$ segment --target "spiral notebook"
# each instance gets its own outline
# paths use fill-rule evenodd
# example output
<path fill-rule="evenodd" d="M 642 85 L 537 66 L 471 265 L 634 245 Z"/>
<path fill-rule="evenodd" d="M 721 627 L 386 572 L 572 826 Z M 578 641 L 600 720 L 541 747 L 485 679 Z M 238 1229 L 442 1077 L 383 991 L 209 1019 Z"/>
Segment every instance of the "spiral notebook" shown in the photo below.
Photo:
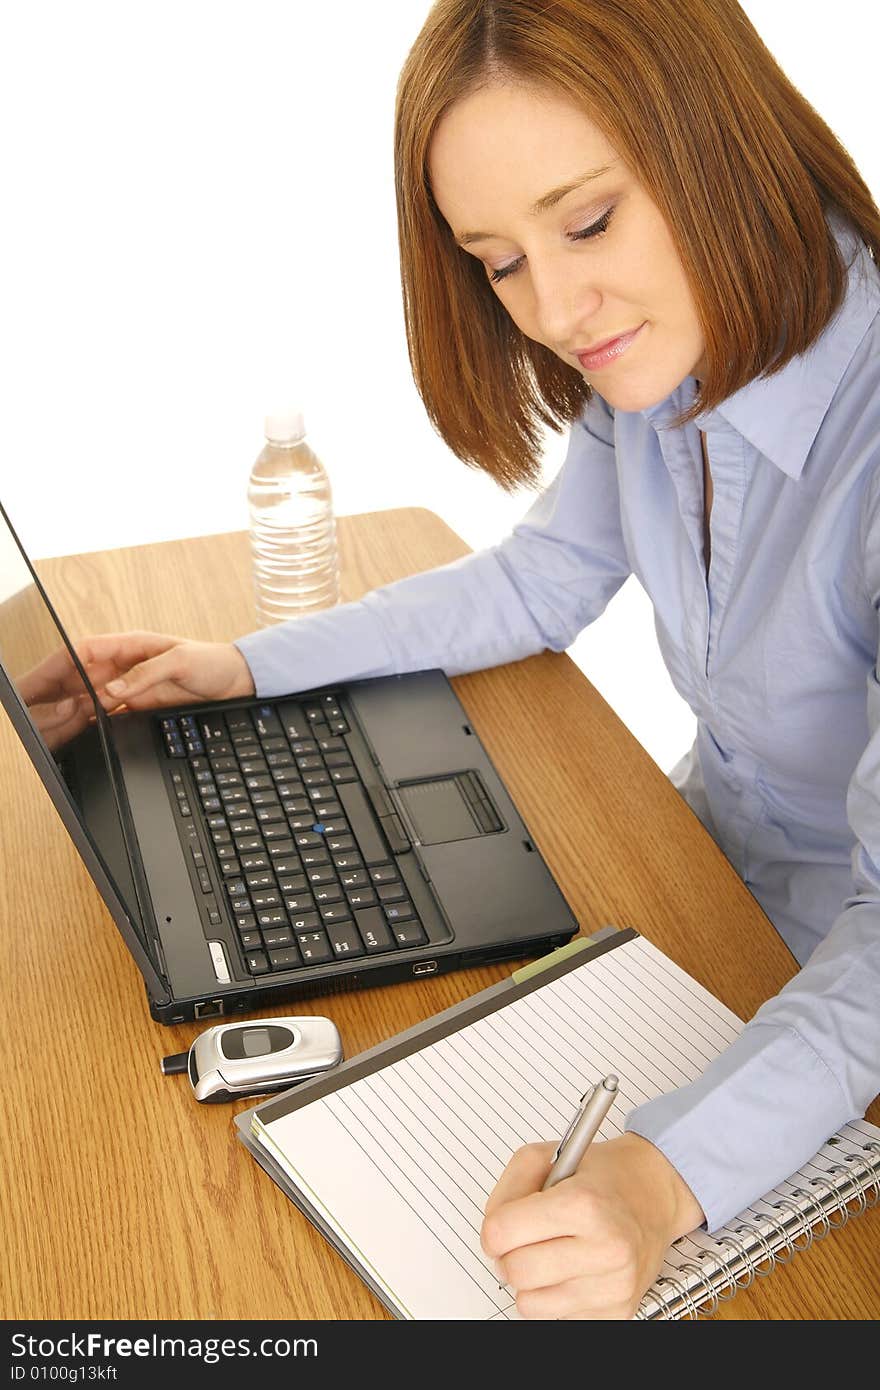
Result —
<path fill-rule="evenodd" d="M 396 1317 L 408 1319 L 516 1319 L 514 1296 L 496 1278 L 480 1247 L 479 1234 L 486 1199 L 518 1146 L 562 1134 L 580 1097 L 596 1078 L 612 1070 L 619 1076 L 619 1094 L 595 1141 L 622 1133 L 625 1117 L 636 1104 L 694 1079 L 739 1033 L 743 1022 L 637 932 L 606 928 L 594 937 L 575 941 L 493 987 L 307 1084 L 237 1116 L 239 1139 Z M 636 1316 L 646 1320 L 709 1316 L 719 1303 L 877 1201 L 880 1184 L 880 1129 L 860 1120 L 841 1129 L 801 1170 L 712 1236 L 698 1230 L 671 1246 L 658 1279 L 643 1299 Z"/>

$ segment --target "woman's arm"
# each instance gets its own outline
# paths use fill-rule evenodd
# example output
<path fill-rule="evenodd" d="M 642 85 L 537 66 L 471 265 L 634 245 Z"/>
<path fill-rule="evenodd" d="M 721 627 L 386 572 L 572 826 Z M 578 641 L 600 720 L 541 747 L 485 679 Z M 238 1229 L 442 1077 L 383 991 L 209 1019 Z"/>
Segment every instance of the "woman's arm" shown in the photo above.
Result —
<path fill-rule="evenodd" d="M 293 689 L 428 668 L 441 668 L 451 675 L 517 660 L 547 648 L 563 651 L 586 625 L 598 616 L 630 572 L 621 531 L 613 432 L 613 413 L 596 395 L 572 429 L 566 458 L 558 475 L 505 540 L 492 548 L 372 591 L 361 600 L 242 637 L 235 643 L 251 668 L 258 696 L 270 697 Z"/>

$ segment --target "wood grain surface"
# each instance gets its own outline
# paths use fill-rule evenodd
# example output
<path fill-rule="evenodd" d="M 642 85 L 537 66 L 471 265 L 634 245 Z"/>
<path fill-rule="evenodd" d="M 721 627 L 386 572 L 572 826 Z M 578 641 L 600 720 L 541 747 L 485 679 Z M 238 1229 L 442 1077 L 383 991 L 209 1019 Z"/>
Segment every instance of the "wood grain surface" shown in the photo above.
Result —
<path fill-rule="evenodd" d="M 273 1184 L 234 1137 L 233 1106 L 197 1106 L 184 1078 L 161 1075 L 160 1057 L 188 1048 L 200 1025 L 164 1027 L 151 1020 L 142 983 L 111 918 L 5 715 L 0 712 L 0 966 L 5 989 L 0 1038 L 7 1079 L 0 1130 L 0 1199 L 5 1221 L 0 1268 L 0 1315 L 7 1319 L 374 1319 L 388 1316 L 377 1300 Z M 746 1019 L 796 971 L 794 961 L 734 871 L 665 777 L 567 656 L 548 654 L 452 680 L 454 687 L 586 934 L 607 923 L 635 927 Z M 42 561 L 36 567 L 70 635 L 144 628 L 207 640 L 229 640 L 256 627 L 247 536 L 234 533 Z M 721 1307 L 718 1317 L 740 1319 L 874 1319 L 880 1311 L 880 1214 L 870 1212 Z M 396 578 L 454 560 L 468 549 L 435 515 L 419 509 L 402 509 L 339 519 L 344 600 Z M 290 1012 L 328 1014 L 338 1023 L 348 1057 L 504 977 L 511 966 L 494 966 L 423 981 L 319 997 L 287 1006 Z M 18 633 L 26 654 L 32 613 L 25 610 Z"/>

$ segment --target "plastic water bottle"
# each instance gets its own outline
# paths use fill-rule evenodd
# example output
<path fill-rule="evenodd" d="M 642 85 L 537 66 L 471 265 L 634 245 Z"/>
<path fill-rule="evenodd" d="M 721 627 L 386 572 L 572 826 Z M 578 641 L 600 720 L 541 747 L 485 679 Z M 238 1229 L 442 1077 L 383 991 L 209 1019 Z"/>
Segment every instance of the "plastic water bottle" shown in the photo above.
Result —
<path fill-rule="evenodd" d="M 306 440 L 303 413 L 296 409 L 286 409 L 266 416 L 264 430 L 266 441 L 251 470 L 248 494 L 256 608 L 259 625 L 263 628 L 298 615 L 334 605 L 339 601 L 339 579 L 336 531 L 330 483 L 323 465 Z"/>

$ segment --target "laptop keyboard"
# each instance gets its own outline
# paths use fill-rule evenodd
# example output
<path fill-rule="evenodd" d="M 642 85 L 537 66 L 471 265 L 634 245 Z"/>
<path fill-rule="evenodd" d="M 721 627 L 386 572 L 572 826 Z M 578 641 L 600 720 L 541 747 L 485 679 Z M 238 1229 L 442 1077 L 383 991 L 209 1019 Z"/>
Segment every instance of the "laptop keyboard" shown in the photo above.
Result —
<path fill-rule="evenodd" d="M 381 787 L 365 788 L 343 737 L 349 730 L 336 695 L 329 693 L 304 702 L 287 701 L 240 710 L 159 719 L 168 759 L 188 763 L 200 805 L 195 806 L 186 779 L 178 767 L 171 770 L 179 817 L 186 823 L 197 815 L 206 827 L 236 926 L 246 967 L 253 976 L 422 945 L 428 940 L 391 853 L 410 848 L 403 828 Z M 214 890 L 199 848 L 190 849 L 203 894 L 213 897 Z"/>

